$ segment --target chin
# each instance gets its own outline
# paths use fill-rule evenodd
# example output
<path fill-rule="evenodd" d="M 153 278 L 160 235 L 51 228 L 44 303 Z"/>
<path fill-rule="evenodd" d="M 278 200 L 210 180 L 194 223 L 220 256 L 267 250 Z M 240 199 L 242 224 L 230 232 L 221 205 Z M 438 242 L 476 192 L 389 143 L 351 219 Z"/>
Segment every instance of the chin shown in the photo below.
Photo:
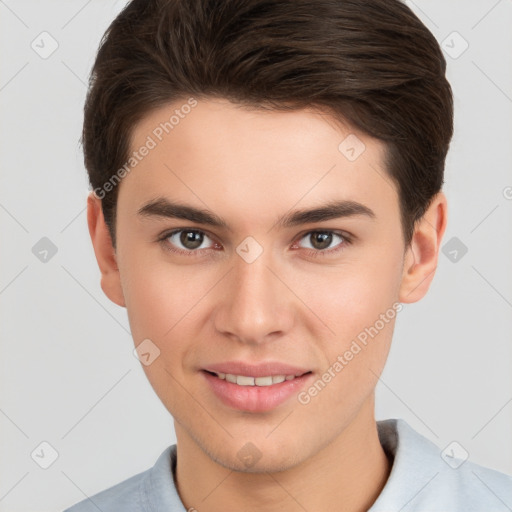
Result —
<path fill-rule="evenodd" d="M 300 448 L 296 446 L 283 446 L 283 442 L 272 442 L 267 439 L 262 439 L 261 442 L 257 440 L 241 442 L 235 441 L 230 446 L 216 447 L 218 449 L 213 449 L 203 446 L 203 449 L 212 460 L 227 469 L 242 473 L 273 473 L 288 470 L 300 464 L 304 460 L 297 455 L 304 456 L 304 445 Z"/>

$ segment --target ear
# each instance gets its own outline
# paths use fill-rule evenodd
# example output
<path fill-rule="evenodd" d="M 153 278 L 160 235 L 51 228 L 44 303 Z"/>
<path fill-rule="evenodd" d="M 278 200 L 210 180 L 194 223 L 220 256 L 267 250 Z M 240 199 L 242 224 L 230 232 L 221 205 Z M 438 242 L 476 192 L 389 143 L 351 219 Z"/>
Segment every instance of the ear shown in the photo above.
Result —
<path fill-rule="evenodd" d="M 447 222 L 447 198 L 441 190 L 433 199 L 429 207 L 421 219 L 417 222 L 411 242 L 406 252 L 399 296 L 399 301 L 403 303 L 411 303 L 420 300 L 427 292 L 433 279 L 437 265 L 441 241 L 445 231 Z"/>
<path fill-rule="evenodd" d="M 89 231 L 98 265 L 101 273 L 101 287 L 103 291 L 110 300 L 120 306 L 125 307 L 125 302 L 121 284 L 120 273 L 117 264 L 117 259 L 108 228 L 105 222 L 101 205 L 101 201 L 91 190 L 87 200 L 87 216 Z"/>

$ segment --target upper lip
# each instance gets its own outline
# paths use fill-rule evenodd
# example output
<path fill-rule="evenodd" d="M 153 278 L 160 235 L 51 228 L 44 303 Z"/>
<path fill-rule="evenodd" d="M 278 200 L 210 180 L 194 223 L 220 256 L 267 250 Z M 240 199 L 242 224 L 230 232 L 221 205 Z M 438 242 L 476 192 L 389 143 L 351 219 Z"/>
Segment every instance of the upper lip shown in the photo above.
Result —
<path fill-rule="evenodd" d="M 257 364 L 252 364 L 240 361 L 231 361 L 215 364 L 211 364 L 204 368 L 204 370 L 216 373 L 221 373 L 244 376 L 258 377 L 284 375 L 292 375 L 299 376 L 310 371 L 307 369 L 278 362 L 274 362 L 270 361 Z"/>

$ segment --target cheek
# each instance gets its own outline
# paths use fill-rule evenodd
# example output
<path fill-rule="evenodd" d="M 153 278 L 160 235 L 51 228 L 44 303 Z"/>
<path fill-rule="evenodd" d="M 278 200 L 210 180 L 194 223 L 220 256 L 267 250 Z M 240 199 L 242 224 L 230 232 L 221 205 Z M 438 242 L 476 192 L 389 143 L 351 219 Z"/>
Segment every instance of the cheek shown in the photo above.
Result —
<path fill-rule="evenodd" d="M 325 366 L 320 369 L 319 379 L 301 397 L 301 403 L 315 403 L 319 414 L 332 414 L 334 410 L 338 416 L 355 414 L 373 391 L 385 365 L 391 344 L 395 320 L 401 305 L 394 300 L 393 285 L 379 290 L 372 283 L 353 278 L 346 281 L 345 293 L 326 294 L 316 298 L 316 306 L 321 313 L 323 321 L 336 333 L 322 338 L 319 345 Z"/>
<path fill-rule="evenodd" d="M 398 269 L 391 269 L 381 265 L 372 269 L 371 265 L 353 265 L 341 267 L 335 271 L 313 277 L 304 275 L 302 280 L 297 282 L 297 295 L 304 298 L 304 304 L 316 315 L 317 321 L 324 325 L 327 339 L 338 340 L 342 343 L 356 336 L 364 328 L 374 324 L 393 304 L 397 299 L 400 274 Z"/>
<path fill-rule="evenodd" d="M 149 382 L 157 395 L 168 410 L 173 411 L 186 408 L 185 395 L 180 392 L 180 385 L 185 379 L 183 367 L 189 353 L 195 351 L 195 343 L 190 341 L 196 339 L 193 330 L 199 320 L 200 309 L 197 305 L 208 289 L 207 283 L 199 286 L 196 281 L 192 285 L 189 275 L 165 262 L 146 259 L 146 265 L 143 258 L 133 254 L 125 259 L 122 271 L 127 277 L 123 284 L 130 327 L 135 346 L 142 345 L 149 340 L 151 349 L 157 356 L 147 365 L 141 358 L 142 367 Z"/>
<path fill-rule="evenodd" d="M 163 341 L 172 336 L 173 332 L 178 325 L 181 330 L 188 319 L 194 315 L 196 306 L 211 286 L 205 274 L 204 279 L 200 277 L 201 270 L 195 270 L 193 280 L 189 270 L 174 265 L 165 259 L 165 255 L 155 256 L 155 251 L 161 250 L 152 248 L 145 251 L 133 252 L 123 258 L 123 265 L 120 269 L 124 295 L 133 336 L 135 340 L 154 337 Z"/>
<path fill-rule="evenodd" d="M 333 402 L 347 405 L 352 399 L 356 402 L 371 392 L 384 366 L 390 347 L 397 312 L 401 307 L 398 301 L 398 291 L 401 275 L 400 257 L 390 247 L 387 251 L 369 252 L 378 256 L 351 262 L 334 270 L 327 275 L 317 275 L 314 280 L 303 280 L 301 293 L 308 307 L 315 312 L 325 327 L 325 335 L 319 336 L 326 372 L 330 367 L 330 373 L 336 375 L 329 390 L 319 402 L 331 406 Z"/>

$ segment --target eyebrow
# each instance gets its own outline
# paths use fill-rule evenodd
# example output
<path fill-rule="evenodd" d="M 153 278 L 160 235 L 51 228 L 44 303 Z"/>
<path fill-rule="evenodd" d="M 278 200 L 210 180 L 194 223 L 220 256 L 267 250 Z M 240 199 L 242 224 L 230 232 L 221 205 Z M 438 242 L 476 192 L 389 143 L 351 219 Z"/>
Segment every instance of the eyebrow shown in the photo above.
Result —
<path fill-rule="evenodd" d="M 298 210 L 290 212 L 279 218 L 275 224 L 282 228 L 346 217 L 365 216 L 373 220 L 377 217 L 370 208 L 358 202 L 350 200 L 335 200 L 314 208 Z M 226 221 L 212 212 L 194 207 L 171 201 L 166 198 L 159 197 L 145 203 L 138 211 L 138 215 L 145 217 L 179 218 L 193 222 L 219 228 L 231 229 Z"/>

